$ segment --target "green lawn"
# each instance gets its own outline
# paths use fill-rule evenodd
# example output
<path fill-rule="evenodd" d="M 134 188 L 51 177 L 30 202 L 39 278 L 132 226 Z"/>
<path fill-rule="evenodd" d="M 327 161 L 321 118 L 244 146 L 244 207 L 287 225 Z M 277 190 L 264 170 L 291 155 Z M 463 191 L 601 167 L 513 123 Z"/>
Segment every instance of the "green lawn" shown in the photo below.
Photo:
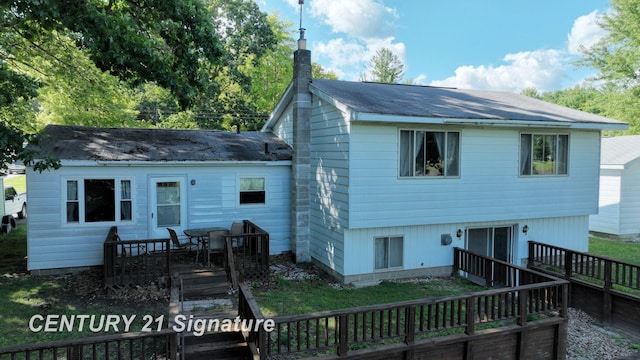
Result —
<path fill-rule="evenodd" d="M 145 301 L 132 299 L 120 299 L 104 295 L 103 291 L 86 291 L 87 286 L 102 290 L 101 272 L 97 271 L 84 273 L 80 276 L 31 276 L 26 273 L 26 226 L 20 226 L 17 230 L 0 236 L 0 347 L 82 337 L 103 334 L 99 333 L 71 331 L 57 332 L 32 332 L 29 327 L 29 321 L 35 315 L 117 315 L 136 316 L 133 331 L 139 330 L 144 323 L 142 317 L 147 314 L 155 317 L 168 314 L 168 302 L 164 300 Z M 43 325 L 37 321 L 34 325 Z"/>
<path fill-rule="evenodd" d="M 326 280 L 308 280 L 300 281 L 280 280 L 275 287 L 264 289 L 256 289 L 252 290 L 261 309 L 265 316 L 270 317 L 299 314 L 356 307 L 361 306 L 396 302 L 423 298 L 466 293 L 487 289 L 460 278 L 434 279 L 416 282 L 394 282 L 384 281 L 378 285 L 359 289 L 330 286 Z"/>
<path fill-rule="evenodd" d="M 608 257 L 613 259 L 640 265 L 640 243 L 636 242 L 627 242 L 619 240 L 599 238 L 597 237 L 591 237 L 589 240 L 589 253 L 600 256 Z"/>

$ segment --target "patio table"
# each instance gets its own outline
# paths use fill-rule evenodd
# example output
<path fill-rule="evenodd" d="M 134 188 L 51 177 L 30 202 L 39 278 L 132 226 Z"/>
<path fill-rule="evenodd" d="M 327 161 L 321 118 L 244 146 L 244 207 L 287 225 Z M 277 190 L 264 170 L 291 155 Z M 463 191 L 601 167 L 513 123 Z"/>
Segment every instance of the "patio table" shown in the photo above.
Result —
<path fill-rule="evenodd" d="M 183 231 L 185 235 L 191 239 L 196 239 L 198 243 L 202 248 L 203 253 L 206 253 L 207 259 L 207 264 L 209 267 L 211 263 L 210 259 L 211 247 L 210 248 L 211 241 L 209 241 L 209 232 L 216 232 L 225 233 L 229 231 L 229 229 L 222 227 L 206 227 L 203 228 L 186 229 Z"/>

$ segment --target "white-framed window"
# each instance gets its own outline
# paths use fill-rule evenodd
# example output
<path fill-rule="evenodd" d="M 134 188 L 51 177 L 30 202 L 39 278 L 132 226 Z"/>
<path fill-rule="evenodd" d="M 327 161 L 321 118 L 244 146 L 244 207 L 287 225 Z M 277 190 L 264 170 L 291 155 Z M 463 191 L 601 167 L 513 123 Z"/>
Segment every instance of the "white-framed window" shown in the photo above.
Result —
<path fill-rule="evenodd" d="M 261 177 L 245 177 L 240 179 L 239 203 L 242 205 L 245 204 L 266 204 L 265 178 Z"/>
<path fill-rule="evenodd" d="M 66 179 L 66 198 L 65 196 L 66 223 L 121 222 L 133 221 L 133 204 L 132 183 L 131 179 L 104 178 L 86 178 L 82 179 Z"/>
<path fill-rule="evenodd" d="M 456 131 L 435 131 L 413 130 L 400 130 L 399 171 L 399 177 L 421 177 L 425 176 L 456 177 L 460 176 L 460 132 Z"/>
<path fill-rule="evenodd" d="M 521 176 L 550 175 L 567 175 L 568 169 L 569 136 L 565 134 L 542 134 L 522 133 L 520 136 L 520 170 L 519 172 Z"/>
<path fill-rule="evenodd" d="M 374 268 L 376 270 L 380 270 L 396 268 L 401 268 L 403 265 L 403 259 L 404 255 L 403 248 L 403 236 L 392 236 L 390 237 L 375 237 L 374 242 L 375 251 Z"/>

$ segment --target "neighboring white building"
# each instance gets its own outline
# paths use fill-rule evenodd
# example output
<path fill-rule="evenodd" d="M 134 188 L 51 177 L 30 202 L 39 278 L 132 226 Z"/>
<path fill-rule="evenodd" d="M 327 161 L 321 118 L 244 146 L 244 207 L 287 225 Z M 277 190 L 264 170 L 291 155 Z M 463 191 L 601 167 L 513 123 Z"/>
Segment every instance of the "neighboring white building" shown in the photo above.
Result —
<path fill-rule="evenodd" d="M 43 132 L 42 152 L 59 158 L 63 166 L 59 169 L 40 173 L 27 169 L 27 186 L 29 194 L 28 239 L 28 271 L 103 265 L 103 242 L 111 226 L 116 225 L 123 240 L 134 239 L 168 238 L 167 226 L 173 228 L 181 235 L 183 229 L 216 226 L 229 227 L 233 221 L 251 220 L 270 233 L 270 252 L 279 253 L 290 250 L 289 221 L 291 148 L 276 137 L 265 133 L 251 132 L 237 134 L 232 132 L 154 129 L 107 129 L 49 125 Z"/>
<path fill-rule="evenodd" d="M 599 214 L 590 216 L 590 231 L 610 234 L 625 238 L 631 238 L 640 236 L 640 135 L 629 136 L 606 137 L 602 138 L 600 168 Z"/>

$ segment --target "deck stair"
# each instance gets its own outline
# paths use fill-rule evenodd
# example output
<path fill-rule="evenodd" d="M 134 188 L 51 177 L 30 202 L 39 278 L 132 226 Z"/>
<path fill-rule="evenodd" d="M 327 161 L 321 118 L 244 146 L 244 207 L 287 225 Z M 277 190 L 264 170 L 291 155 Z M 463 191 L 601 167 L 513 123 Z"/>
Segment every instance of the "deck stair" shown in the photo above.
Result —
<path fill-rule="evenodd" d="M 236 302 L 225 272 L 220 268 L 211 267 L 195 269 L 179 269 L 176 275 L 179 282 L 178 314 L 183 315 L 188 320 L 192 315 L 194 320 L 209 322 L 215 319 L 221 322 L 225 319 L 234 320 L 238 314 Z M 223 331 L 214 331 L 201 333 L 197 331 L 182 331 L 181 343 L 185 360 L 216 359 L 246 359 L 248 355 L 248 346 L 242 333 L 238 331 Z"/>

